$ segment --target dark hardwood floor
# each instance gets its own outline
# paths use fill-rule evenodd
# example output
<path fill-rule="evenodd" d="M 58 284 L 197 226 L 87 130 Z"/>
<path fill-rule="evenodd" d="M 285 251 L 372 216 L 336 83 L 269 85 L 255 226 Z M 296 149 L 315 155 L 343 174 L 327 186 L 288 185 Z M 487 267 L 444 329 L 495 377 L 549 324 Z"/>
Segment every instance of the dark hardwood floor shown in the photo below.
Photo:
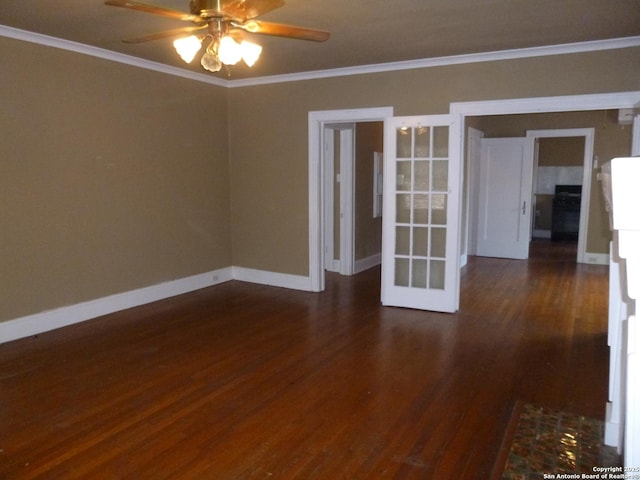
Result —
<path fill-rule="evenodd" d="M 462 277 L 461 310 L 453 315 L 380 307 L 378 268 L 350 278 L 328 275 L 326 293 L 316 294 L 249 284 L 235 281 L 0 346 L 0 479 L 121 479 L 488 479 L 514 404 L 518 400 L 603 419 L 607 397 L 608 359 L 607 334 L 607 267 L 575 265 L 575 247 L 534 241 L 529 262 L 471 257 Z"/>

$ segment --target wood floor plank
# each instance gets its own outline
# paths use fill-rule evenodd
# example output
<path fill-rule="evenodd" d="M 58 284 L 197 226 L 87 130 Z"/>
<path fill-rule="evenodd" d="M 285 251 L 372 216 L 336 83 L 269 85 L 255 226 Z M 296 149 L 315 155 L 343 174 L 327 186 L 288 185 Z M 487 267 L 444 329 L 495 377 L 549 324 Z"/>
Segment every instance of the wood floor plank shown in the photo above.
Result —
<path fill-rule="evenodd" d="M 121 312 L 48 333 L 0 345 L 0 479 L 68 478 L 239 479 L 295 478 L 308 479 L 488 479 L 516 401 L 521 401 L 603 419 L 607 393 L 608 355 L 606 332 L 608 267 L 575 264 L 575 246 L 534 241 L 530 261 L 471 257 L 462 274 L 461 310 L 453 315 L 379 306 L 379 269 L 349 277 L 327 275 L 327 290 L 320 294 L 232 282 Z"/>

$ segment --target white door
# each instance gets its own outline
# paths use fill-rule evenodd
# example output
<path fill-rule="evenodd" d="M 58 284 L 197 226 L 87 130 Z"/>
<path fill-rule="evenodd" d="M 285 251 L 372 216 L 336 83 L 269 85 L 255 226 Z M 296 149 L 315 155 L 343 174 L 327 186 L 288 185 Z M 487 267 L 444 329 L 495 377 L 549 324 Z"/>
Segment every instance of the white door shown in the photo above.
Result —
<path fill-rule="evenodd" d="M 432 115 L 434 116 L 395 117 L 385 120 L 385 136 L 383 220 L 382 271 L 381 297 L 383 305 L 449 312 L 457 312 L 459 301 L 459 234 L 461 175 L 461 121 L 458 115 Z"/>
<path fill-rule="evenodd" d="M 531 229 L 530 215 L 531 210 L 533 162 L 532 142 L 525 138 L 492 138 L 481 140 L 481 158 L 479 172 L 479 188 L 477 246 L 477 255 L 482 256 L 521 259 L 528 258 Z"/>
<path fill-rule="evenodd" d="M 355 124 L 350 123 L 326 125 L 324 131 L 324 143 L 325 179 L 324 209 L 325 215 L 325 269 L 334 272 L 338 272 L 343 275 L 354 275 L 354 238 L 355 212 L 354 208 L 355 182 Z"/>

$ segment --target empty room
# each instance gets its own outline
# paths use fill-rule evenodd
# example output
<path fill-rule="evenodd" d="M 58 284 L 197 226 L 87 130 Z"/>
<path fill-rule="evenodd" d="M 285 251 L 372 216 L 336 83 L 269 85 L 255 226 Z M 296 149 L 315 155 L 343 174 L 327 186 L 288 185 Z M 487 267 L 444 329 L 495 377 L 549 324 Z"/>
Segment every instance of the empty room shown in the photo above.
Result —
<path fill-rule="evenodd" d="M 84 1 L 4 0 L 0 8 L 0 478 L 52 478 L 301 479 L 368 478 L 447 479 L 536 478 L 567 473 L 609 475 L 638 458 L 637 406 L 624 400 L 626 364 L 616 348 L 612 320 L 634 314 L 625 283 L 623 228 L 613 222 L 608 194 L 611 159 L 640 154 L 640 7 L 637 0 L 530 1 L 232 0 Z M 551 238 L 554 192 L 577 197 L 572 238 Z M 557 138 L 574 138 L 571 162 L 560 146 L 553 158 L 544 155 Z M 539 429 L 525 439 L 526 422 L 555 425 L 548 443 Z M 499 156 L 506 145 L 520 156 Z"/>

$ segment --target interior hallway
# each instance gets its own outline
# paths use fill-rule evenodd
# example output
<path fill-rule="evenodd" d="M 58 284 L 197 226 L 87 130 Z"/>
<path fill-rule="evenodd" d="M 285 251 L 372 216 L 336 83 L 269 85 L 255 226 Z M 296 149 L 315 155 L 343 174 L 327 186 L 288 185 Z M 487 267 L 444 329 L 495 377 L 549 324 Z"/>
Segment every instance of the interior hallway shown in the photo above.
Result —
<path fill-rule="evenodd" d="M 608 372 L 607 321 L 608 267 L 575 264 L 575 249 L 569 245 L 535 241 L 529 262 L 472 257 L 462 273 L 461 310 L 456 314 L 440 314 L 379 306 L 379 268 L 349 278 L 328 274 L 326 293 L 316 294 L 249 284 L 235 281 L 0 346 L 0 478 L 27 478 L 334 479 L 343 478 L 488 479 L 516 400 L 604 420 Z"/>

